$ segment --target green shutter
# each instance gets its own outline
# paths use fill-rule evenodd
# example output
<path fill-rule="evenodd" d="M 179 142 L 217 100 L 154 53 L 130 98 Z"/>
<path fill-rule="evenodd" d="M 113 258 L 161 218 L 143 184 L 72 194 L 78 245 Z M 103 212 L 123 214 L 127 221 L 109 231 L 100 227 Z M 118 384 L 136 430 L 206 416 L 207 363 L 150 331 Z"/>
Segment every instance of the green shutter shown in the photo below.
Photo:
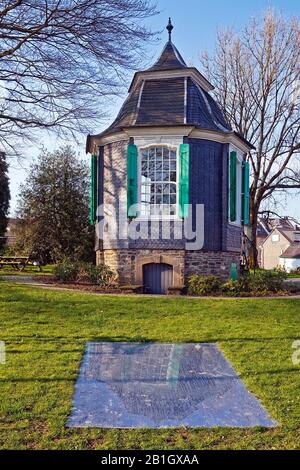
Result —
<path fill-rule="evenodd" d="M 230 210 L 230 221 L 235 222 L 237 217 L 237 154 L 234 150 L 230 154 L 230 204 L 229 202 Z"/>
<path fill-rule="evenodd" d="M 138 167 L 138 153 L 137 146 L 132 144 L 128 144 L 127 161 L 127 213 L 128 217 L 136 217 L 137 215 L 136 211 L 137 199 L 137 189 Z"/>
<path fill-rule="evenodd" d="M 188 218 L 189 192 L 189 144 L 181 144 L 180 147 L 179 182 L 179 216 L 182 218 Z"/>
<path fill-rule="evenodd" d="M 242 165 L 242 221 L 244 225 L 248 225 L 249 223 L 249 198 L 250 176 L 250 169 L 249 162 L 245 161 L 244 161 Z"/>
<path fill-rule="evenodd" d="M 96 223 L 97 201 L 97 155 L 93 154 L 91 156 L 91 178 L 90 183 L 91 181 L 90 188 L 90 224 L 93 225 Z"/>

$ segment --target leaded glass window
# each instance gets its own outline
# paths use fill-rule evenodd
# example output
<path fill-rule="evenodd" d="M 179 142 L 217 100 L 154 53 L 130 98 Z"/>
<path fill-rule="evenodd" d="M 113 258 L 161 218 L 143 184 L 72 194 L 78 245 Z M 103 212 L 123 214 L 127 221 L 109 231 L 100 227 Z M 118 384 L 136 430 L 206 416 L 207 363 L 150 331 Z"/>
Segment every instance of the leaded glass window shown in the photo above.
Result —
<path fill-rule="evenodd" d="M 151 215 L 158 215 L 172 216 L 176 215 L 177 193 L 177 154 L 176 149 L 162 146 L 154 146 L 141 150 L 141 204 L 140 209 L 142 215 L 150 216 Z"/>

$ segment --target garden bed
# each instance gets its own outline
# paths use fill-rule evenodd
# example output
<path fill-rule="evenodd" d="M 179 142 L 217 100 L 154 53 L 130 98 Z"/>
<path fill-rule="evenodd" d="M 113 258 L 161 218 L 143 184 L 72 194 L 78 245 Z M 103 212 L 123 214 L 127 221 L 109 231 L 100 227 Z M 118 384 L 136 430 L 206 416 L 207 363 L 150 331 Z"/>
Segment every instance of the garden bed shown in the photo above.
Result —
<path fill-rule="evenodd" d="M 40 283 L 50 285 L 54 287 L 72 289 L 82 291 L 101 293 L 112 294 L 125 294 L 142 293 L 143 289 L 143 286 L 135 285 L 120 286 L 116 285 L 102 286 L 86 282 L 72 281 L 64 282 L 56 280 L 53 276 L 47 276 L 47 278 L 40 276 L 33 276 L 32 280 Z"/>
<path fill-rule="evenodd" d="M 106 286 L 102 286 L 85 282 L 73 281 L 64 282 L 55 280 L 54 276 L 48 275 L 47 277 L 43 276 L 33 276 L 32 280 L 36 282 L 59 288 L 66 288 L 84 292 L 91 292 L 107 294 L 143 294 L 143 286 L 139 285 L 132 285 L 120 286 L 114 285 Z M 300 295 L 300 286 L 291 285 L 277 292 L 268 291 L 262 292 L 253 292 L 225 293 L 221 290 L 207 293 L 189 294 L 184 289 L 180 292 L 178 287 L 168 289 L 168 296 L 177 295 L 192 297 L 204 297 L 227 298 L 233 298 L 274 297 L 274 298 L 278 297 Z"/>

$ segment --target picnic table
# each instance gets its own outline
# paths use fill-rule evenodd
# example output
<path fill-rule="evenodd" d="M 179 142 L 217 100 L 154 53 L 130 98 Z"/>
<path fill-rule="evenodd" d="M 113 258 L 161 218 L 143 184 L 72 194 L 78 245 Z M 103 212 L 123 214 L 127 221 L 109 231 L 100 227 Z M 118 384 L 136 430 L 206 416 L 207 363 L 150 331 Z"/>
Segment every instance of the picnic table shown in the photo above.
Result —
<path fill-rule="evenodd" d="M 5 266 L 10 266 L 14 269 L 19 271 L 23 271 L 24 270 L 26 266 L 35 266 L 39 267 L 40 272 L 41 271 L 41 267 L 39 263 L 32 261 L 29 257 L 23 256 L 0 256 L 0 269 Z"/>

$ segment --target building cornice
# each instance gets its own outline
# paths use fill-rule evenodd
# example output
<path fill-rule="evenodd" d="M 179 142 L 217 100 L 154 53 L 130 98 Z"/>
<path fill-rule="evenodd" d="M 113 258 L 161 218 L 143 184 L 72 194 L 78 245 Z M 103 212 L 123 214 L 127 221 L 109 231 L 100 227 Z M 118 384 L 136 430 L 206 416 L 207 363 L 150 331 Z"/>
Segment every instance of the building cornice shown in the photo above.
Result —
<path fill-rule="evenodd" d="M 232 144 L 242 152 L 247 154 L 253 147 L 242 139 L 234 132 L 226 132 L 207 130 L 194 127 L 196 126 L 183 125 L 181 126 L 131 126 L 122 128 L 120 131 L 109 134 L 101 135 L 89 136 L 87 148 L 87 152 L 91 153 L 95 151 L 98 146 L 123 141 L 127 141 L 130 137 L 147 136 L 178 136 L 187 137 L 195 139 L 208 140 L 225 144 Z"/>
<path fill-rule="evenodd" d="M 204 90 L 208 92 L 213 91 L 214 87 L 196 68 L 192 67 L 186 67 L 188 68 L 176 69 L 165 70 L 153 71 L 146 71 L 136 72 L 134 76 L 128 91 L 130 93 L 141 81 L 161 79 L 176 78 L 181 78 L 189 77 L 193 78 L 195 82 L 199 84 Z"/>
<path fill-rule="evenodd" d="M 142 136 L 160 135 L 169 136 L 189 136 L 195 127 L 193 126 L 185 125 L 179 126 L 144 126 L 124 127 L 123 130 L 129 137 Z"/>
<path fill-rule="evenodd" d="M 201 139 L 206 140 L 210 140 L 221 143 L 229 143 L 233 145 L 245 153 L 248 153 L 254 147 L 249 144 L 241 138 L 234 132 L 223 132 L 194 128 L 194 129 L 189 136 L 191 138 Z"/>

